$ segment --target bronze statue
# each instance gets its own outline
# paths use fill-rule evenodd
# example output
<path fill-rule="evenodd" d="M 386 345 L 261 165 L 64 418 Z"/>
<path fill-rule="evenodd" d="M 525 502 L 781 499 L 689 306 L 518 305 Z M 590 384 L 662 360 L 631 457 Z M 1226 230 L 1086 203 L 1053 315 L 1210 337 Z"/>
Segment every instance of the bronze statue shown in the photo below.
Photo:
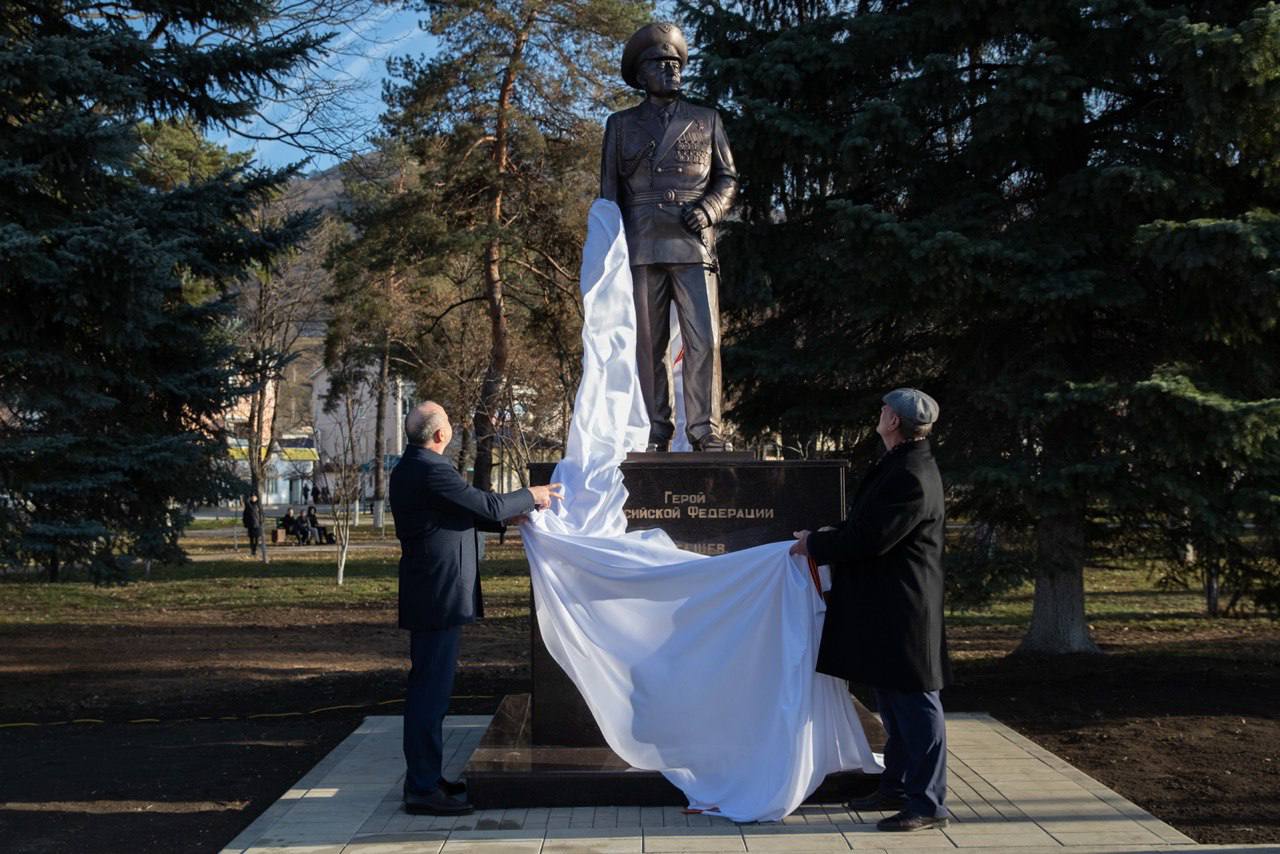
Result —
<path fill-rule="evenodd" d="M 654 23 L 641 28 L 627 41 L 620 64 L 624 82 L 648 94 L 641 104 L 608 117 L 603 144 L 600 196 L 620 204 L 634 281 L 638 331 L 637 360 L 641 389 L 651 423 L 649 451 L 666 451 L 674 433 L 668 355 L 671 304 L 674 299 L 684 344 L 683 381 L 687 433 L 695 451 L 727 450 L 721 434 L 721 378 L 719 348 L 718 273 L 714 228 L 728 212 L 737 189 L 737 176 L 722 123 L 716 111 L 680 101 L 681 73 L 688 60 L 688 48 L 680 28 L 668 23 Z"/>

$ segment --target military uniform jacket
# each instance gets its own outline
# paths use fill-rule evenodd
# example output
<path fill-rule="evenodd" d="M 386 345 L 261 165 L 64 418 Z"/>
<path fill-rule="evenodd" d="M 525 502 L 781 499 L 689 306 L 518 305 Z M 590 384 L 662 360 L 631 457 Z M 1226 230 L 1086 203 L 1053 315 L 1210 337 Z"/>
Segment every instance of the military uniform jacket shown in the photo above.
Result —
<path fill-rule="evenodd" d="M 694 263 L 716 267 L 714 227 L 729 212 L 737 187 L 737 173 L 718 112 L 677 100 L 665 130 L 662 124 L 661 108 L 647 100 L 637 106 L 611 115 L 607 120 L 602 150 L 601 197 L 618 203 L 622 212 L 631 265 Z M 689 204 L 697 204 L 705 213 L 711 225 L 699 234 L 685 227 L 681 210 Z"/>
<path fill-rule="evenodd" d="M 943 625 L 944 581 L 942 562 L 945 517 L 942 480 L 927 440 L 899 445 L 868 472 L 855 495 L 849 518 L 834 531 L 811 533 L 807 544 L 810 555 L 818 562 L 832 567 L 832 583 L 817 664 L 817 671 L 866 685 L 912 692 L 938 690 L 951 680 Z"/>
<path fill-rule="evenodd" d="M 478 567 L 482 546 L 480 530 L 501 531 L 503 520 L 534 510 L 533 496 L 526 488 L 503 495 L 478 490 L 468 485 L 447 458 L 426 448 L 409 445 L 390 475 L 389 499 L 402 554 L 399 566 L 399 626 L 411 630 L 434 630 L 469 623 L 484 615 Z"/>

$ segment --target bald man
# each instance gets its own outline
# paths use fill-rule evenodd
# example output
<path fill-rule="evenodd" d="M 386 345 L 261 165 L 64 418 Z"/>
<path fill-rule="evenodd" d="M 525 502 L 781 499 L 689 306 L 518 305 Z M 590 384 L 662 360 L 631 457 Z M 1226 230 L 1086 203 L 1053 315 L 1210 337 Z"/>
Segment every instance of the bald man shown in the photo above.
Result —
<path fill-rule="evenodd" d="M 463 783 L 443 779 L 443 722 L 451 696 L 461 626 L 484 616 L 478 565 L 483 549 L 479 531 L 503 532 L 506 522 L 519 522 L 532 509 L 549 507 L 552 498 L 561 498 L 560 484 L 531 487 L 500 495 L 470 487 L 443 453 L 454 435 L 447 414 L 441 405 L 428 401 L 411 410 L 404 423 L 408 446 L 390 476 L 390 504 L 402 553 L 399 565 L 399 625 L 410 632 L 411 665 L 405 702 L 403 746 L 407 769 L 404 787 L 404 810 L 414 814 L 459 815 L 471 812 Z"/>

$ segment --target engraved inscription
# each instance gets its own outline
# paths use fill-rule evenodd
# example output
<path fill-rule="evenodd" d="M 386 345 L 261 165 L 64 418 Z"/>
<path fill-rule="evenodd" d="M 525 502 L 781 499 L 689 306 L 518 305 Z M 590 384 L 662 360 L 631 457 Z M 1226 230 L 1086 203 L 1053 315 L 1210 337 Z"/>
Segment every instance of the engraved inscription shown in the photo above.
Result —
<path fill-rule="evenodd" d="M 647 520 L 678 519 L 713 520 L 764 520 L 775 519 L 776 508 L 763 507 L 708 506 L 708 498 L 705 492 L 680 493 L 667 490 L 663 492 L 662 506 L 635 506 L 625 508 L 627 519 Z"/>

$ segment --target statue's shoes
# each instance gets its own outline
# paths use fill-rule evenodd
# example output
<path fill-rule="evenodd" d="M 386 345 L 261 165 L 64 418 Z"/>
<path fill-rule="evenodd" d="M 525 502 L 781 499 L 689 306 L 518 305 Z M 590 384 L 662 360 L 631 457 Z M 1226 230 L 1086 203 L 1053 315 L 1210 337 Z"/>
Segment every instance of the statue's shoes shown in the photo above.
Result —
<path fill-rule="evenodd" d="M 732 446 L 720 437 L 715 435 L 709 435 L 691 443 L 695 451 L 708 452 L 717 452 L 732 451 Z"/>

